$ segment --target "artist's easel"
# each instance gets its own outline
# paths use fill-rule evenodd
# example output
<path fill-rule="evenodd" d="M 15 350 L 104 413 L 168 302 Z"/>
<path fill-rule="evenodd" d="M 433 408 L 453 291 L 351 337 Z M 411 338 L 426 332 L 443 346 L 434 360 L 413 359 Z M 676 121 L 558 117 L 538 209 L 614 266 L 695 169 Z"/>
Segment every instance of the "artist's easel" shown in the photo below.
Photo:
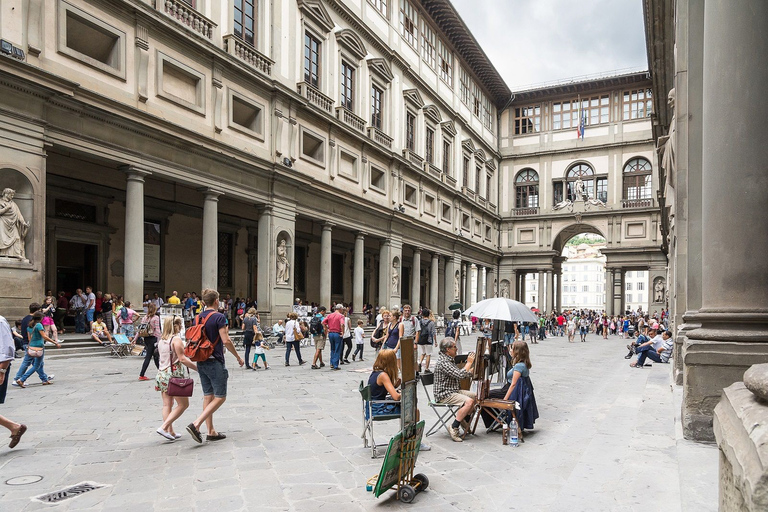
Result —
<path fill-rule="evenodd" d="M 477 340 L 475 364 L 473 380 L 477 381 L 478 385 L 478 407 L 471 433 L 475 434 L 476 428 L 481 415 L 481 411 L 484 410 L 493 417 L 496 423 L 503 424 L 502 411 L 510 411 L 516 422 L 516 402 L 512 401 L 489 397 L 490 391 L 490 383 L 493 373 L 494 367 L 500 368 L 500 360 L 495 365 L 492 360 L 486 366 L 485 352 L 487 344 L 490 347 L 491 340 L 480 336 Z M 520 435 L 522 438 L 522 431 Z"/>
<path fill-rule="evenodd" d="M 376 497 L 395 486 L 398 499 L 406 504 L 412 502 L 416 495 L 428 487 L 429 481 L 425 475 L 421 474 L 414 475 L 414 469 L 419 451 L 424 428 L 424 421 L 416 422 L 417 400 L 417 393 L 415 367 L 416 357 L 414 351 L 414 339 L 410 337 L 400 339 L 402 384 L 401 391 L 401 422 L 403 430 L 390 440 L 389 446 L 383 461 L 374 492 Z"/>

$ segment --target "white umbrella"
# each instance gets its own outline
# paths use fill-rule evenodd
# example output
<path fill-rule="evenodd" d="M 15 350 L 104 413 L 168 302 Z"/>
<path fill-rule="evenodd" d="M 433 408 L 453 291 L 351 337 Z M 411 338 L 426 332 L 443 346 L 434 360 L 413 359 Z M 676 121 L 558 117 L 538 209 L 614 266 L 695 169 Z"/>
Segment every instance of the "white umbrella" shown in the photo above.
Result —
<path fill-rule="evenodd" d="M 463 314 L 469 317 L 474 316 L 480 318 L 487 319 L 522 322 L 537 322 L 538 320 L 534 313 L 525 305 L 521 302 L 505 298 L 491 298 L 478 302 L 463 312 Z"/>

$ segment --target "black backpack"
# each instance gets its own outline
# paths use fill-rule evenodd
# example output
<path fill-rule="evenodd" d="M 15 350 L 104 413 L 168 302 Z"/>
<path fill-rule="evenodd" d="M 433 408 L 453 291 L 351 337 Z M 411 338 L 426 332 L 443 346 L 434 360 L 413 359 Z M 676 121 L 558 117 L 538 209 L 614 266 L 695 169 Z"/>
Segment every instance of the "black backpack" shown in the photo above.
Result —
<path fill-rule="evenodd" d="M 445 335 L 448 338 L 453 338 L 455 337 L 458 320 L 454 320 L 450 321 L 446 328 Z"/>
<path fill-rule="evenodd" d="M 318 315 L 314 315 L 311 320 L 309 327 L 311 333 L 315 335 L 320 335 L 323 333 L 322 324 L 322 317 Z"/>

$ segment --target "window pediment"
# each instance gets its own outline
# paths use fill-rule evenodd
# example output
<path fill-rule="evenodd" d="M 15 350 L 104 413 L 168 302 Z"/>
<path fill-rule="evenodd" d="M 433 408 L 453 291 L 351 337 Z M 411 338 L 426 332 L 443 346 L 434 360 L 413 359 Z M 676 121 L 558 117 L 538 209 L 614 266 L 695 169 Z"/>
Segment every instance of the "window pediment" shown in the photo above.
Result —
<path fill-rule="evenodd" d="M 440 123 L 442 121 L 441 116 L 439 111 L 435 105 L 429 105 L 424 107 L 423 111 L 426 117 L 430 119 L 436 123 Z"/>
<path fill-rule="evenodd" d="M 441 125 L 443 132 L 451 136 L 451 137 L 455 137 L 457 132 L 456 131 L 453 121 L 448 121 L 442 122 Z"/>
<path fill-rule="evenodd" d="M 497 167 L 496 168 L 496 164 L 493 159 L 488 159 L 486 162 L 486 168 L 492 171 L 495 171 Z"/>
<path fill-rule="evenodd" d="M 377 75 L 382 79 L 389 83 L 393 80 L 394 76 L 391 70 L 390 66 L 384 58 L 372 58 L 367 60 L 369 70 Z"/>
<path fill-rule="evenodd" d="M 352 29 L 345 29 L 336 33 L 337 42 L 351 53 L 355 57 L 359 60 L 363 60 L 368 53 L 362 40 Z"/>
<path fill-rule="evenodd" d="M 320 0 L 297 0 L 298 6 L 302 13 L 321 28 L 327 33 L 331 31 L 335 25 L 331 17 Z"/>
<path fill-rule="evenodd" d="M 477 149 L 475 153 L 475 158 L 481 162 L 485 162 L 486 160 L 486 156 L 483 150 L 481 149 Z"/>
<path fill-rule="evenodd" d="M 466 150 L 473 154 L 476 152 L 476 148 L 474 144 L 471 139 L 470 140 L 469 138 L 462 141 L 462 147 Z"/>
<path fill-rule="evenodd" d="M 418 90 L 414 88 L 414 89 L 403 90 L 404 99 L 419 109 L 424 108 L 425 103 L 421 95 Z"/>

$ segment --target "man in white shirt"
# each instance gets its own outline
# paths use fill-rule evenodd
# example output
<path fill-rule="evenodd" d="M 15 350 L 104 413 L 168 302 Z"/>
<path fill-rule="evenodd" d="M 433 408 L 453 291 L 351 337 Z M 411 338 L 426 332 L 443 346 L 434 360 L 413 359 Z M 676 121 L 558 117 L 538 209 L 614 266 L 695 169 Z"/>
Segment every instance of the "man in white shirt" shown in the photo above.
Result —
<path fill-rule="evenodd" d="M 90 324 L 94 321 L 95 307 L 96 297 L 92 290 L 92 289 L 89 285 L 85 290 L 85 296 L 86 294 L 85 303 L 86 316 L 88 324 L 88 328 L 90 329 Z"/>
<path fill-rule="evenodd" d="M 7 321 L 4 317 L 0 316 L 0 404 L 4 404 L 5 400 L 11 367 L 11 363 L 15 356 L 15 346 L 11 329 Z M 11 441 L 8 448 L 14 448 L 19 442 L 22 436 L 28 428 L 24 425 L 13 421 L 0 415 L 0 424 L 11 432 Z"/>
<path fill-rule="evenodd" d="M 279 320 L 273 325 L 272 330 L 272 332 L 278 336 L 278 343 L 282 343 L 284 337 L 285 329 L 284 325 L 283 324 L 283 320 Z"/>
<path fill-rule="evenodd" d="M 568 320 L 567 324 L 568 338 L 569 343 L 573 343 L 574 341 L 576 326 L 576 322 L 573 316 L 571 316 Z"/>

